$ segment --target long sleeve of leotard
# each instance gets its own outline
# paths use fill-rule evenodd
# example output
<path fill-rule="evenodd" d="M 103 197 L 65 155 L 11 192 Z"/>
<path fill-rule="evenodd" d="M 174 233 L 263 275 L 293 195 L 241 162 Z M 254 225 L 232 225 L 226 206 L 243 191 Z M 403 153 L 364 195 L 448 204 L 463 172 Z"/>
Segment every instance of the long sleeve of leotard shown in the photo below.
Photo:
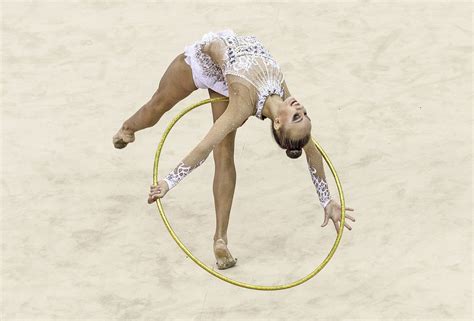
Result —
<path fill-rule="evenodd" d="M 304 148 L 308 166 L 312 181 L 316 189 L 321 204 L 324 209 L 331 200 L 331 198 L 326 179 L 323 165 L 323 161 L 322 156 L 312 141 L 311 139 L 308 144 Z"/>
<path fill-rule="evenodd" d="M 218 144 L 225 138 L 227 134 L 237 129 L 249 116 L 241 106 L 232 106 L 230 102 L 226 110 L 215 122 L 212 127 L 206 135 L 190 153 L 167 175 L 163 178 L 167 183 L 170 190 L 174 187 L 190 173 L 196 168 L 200 166 L 207 158 L 210 153 L 214 148 Z"/>

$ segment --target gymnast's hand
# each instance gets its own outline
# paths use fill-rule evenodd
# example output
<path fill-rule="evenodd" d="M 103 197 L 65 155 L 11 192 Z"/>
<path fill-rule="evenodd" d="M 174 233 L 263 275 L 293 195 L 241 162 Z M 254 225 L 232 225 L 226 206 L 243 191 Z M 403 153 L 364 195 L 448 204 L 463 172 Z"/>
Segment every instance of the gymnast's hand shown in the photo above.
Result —
<path fill-rule="evenodd" d="M 340 227 L 341 215 L 341 206 L 336 201 L 332 200 L 326 205 L 324 209 L 325 213 L 325 219 L 322 225 L 320 226 L 322 227 L 326 226 L 330 218 L 333 222 L 336 230 L 336 233 L 338 233 Z M 351 221 L 355 222 L 355 219 L 346 212 L 345 215 L 345 219 L 344 226 L 351 230 L 352 228 L 348 225 L 347 220 L 348 219 L 353 220 Z M 352 208 L 346 207 L 346 211 L 354 211 Z"/>
<path fill-rule="evenodd" d="M 159 198 L 160 198 L 164 197 L 169 190 L 168 183 L 164 180 L 159 180 L 157 185 L 151 185 L 150 187 L 150 191 L 148 200 L 148 204 L 150 204 L 154 202 Z"/>

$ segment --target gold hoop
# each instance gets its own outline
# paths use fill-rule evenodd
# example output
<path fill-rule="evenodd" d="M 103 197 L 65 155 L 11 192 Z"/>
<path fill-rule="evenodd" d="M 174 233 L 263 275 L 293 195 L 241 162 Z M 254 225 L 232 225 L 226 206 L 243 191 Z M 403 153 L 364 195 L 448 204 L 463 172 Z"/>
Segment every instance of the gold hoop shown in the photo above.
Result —
<path fill-rule="evenodd" d="M 214 276 L 228 283 L 245 288 L 257 290 L 263 290 L 267 291 L 287 289 L 301 284 L 307 281 L 316 275 L 330 261 L 338 246 L 343 233 L 345 218 L 345 205 L 343 193 L 341 185 L 334 167 L 329 159 L 327 155 L 313 137 L 311 137 L 313 142 L 323 157 L 330 169 L 336 183 L 341 204 L 341 219 L 340 226 L 336 240 L 329 253 L 322 263 L 314 270 L 306 276 L 289 284 L 269 286 L 260 285 L 256 285 L 245 283 L 231 279 L 215 271 L 195 257 L 179 239 L 172 228 L 166 216 L 160 198 L 156 202 L 160 215 L 165 225 L 172 237 L 178 245 L 186 254 L 190 258 L 200 267 Z M 170 123 L 165 130 L 159 143 L 155 156 L 153 174 L 153 184 L 157 186 L 158 180 L 158 166 L 160 154 L 165 141 L 170 131 L 177 121 L 187 113 L 195 108 L 205 104 L 217 101 L 228 101 L 228 97 L 220 97 L 218 98 L 207 99 L 186 108 L 177 115 Z"/>

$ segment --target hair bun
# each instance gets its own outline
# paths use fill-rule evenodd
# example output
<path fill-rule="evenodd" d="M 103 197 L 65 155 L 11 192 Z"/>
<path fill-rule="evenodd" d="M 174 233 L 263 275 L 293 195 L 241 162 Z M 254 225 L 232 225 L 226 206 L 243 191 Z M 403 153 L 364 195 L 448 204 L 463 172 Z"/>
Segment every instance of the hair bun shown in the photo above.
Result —
<path fill-rule="evenodd" d="M 300 157 L 302 153 L 302 149 L 287 149 L 286 152 L 287 156 L 291 158 L 296 158 Z"/>

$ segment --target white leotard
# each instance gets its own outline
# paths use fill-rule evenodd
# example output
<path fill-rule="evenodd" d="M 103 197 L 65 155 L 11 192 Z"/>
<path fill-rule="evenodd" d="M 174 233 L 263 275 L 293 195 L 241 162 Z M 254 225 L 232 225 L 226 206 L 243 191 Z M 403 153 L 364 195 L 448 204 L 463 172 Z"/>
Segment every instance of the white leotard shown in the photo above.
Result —
<path fill-rule="evenodd" d="M 228 88 L 225 75 L 231 74 L 239 77 L 247 83 L 251 84 L 256 91 L 257 97 L 255 105 L 256 111 L 255 116 L 263 121 L 266 117 L 262 115 L 263 106 L 267 97 L 272 94 L 277 94 L 284 98 L 284 90 L 283 85 L 284 77 L 278 64 L 266 48 L 259 42 L 255 36 L 243 35 L 238 35 L 230 29 L 227 29 L 222 31 L 206 33 L 200 40 L 185 48 L 185 61 L 191 66 L 194 80 L 196 87 L 201 88 L 210 88 L 224 96 L 228 96 Z M 223 60 L 221 64 L 214 61 L 208 53 L 204 52 L 204 46 L 221 39 L 224 45 L 223 52 Z"/>

